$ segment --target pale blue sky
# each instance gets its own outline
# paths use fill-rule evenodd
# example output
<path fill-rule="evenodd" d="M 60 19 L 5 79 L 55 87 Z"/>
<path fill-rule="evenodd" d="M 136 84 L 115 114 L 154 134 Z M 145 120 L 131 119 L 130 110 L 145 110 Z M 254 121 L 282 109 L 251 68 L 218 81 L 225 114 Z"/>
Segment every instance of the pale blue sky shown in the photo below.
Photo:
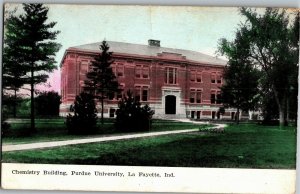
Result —
<path fill-rule="evenodd" d="M 62 43 L 62 48 L 57 54 L 57 61 L 60 62 L 66 49 L 70 47 L 88 43 L 99 42 L 105 39 L 107 40 L 141 44 L 147 44 L 148 39 L 157 39 L 161 41 L 161 46 L 166 47 L 185 49 L 197 51 L 213 55 L 216 51 L 218 39 L 223 37 L 232 38 L 235 30 L 240 20 L 240 16 L 237 11 L 237 8 L 223 8 L 179 7 L 166 7 L 162 6 L 158 7 L 142 6 L 113 6 L 77 5 L 49 5 L 49 20 L 57 22 L 56 29 L 61 31 L 57 38 L 57 42 Z M 55 73 L 51 81 L 52 86 L 54 79 L 58 79 L 59 75 Z"/>
<path fill-rule="evenodd" d="M 224 7 L 205 7 L 161 6 L 113 6 L 95 5 L 45 4 L 49 7 L 48 19 L 57 23 L 54 29 L 61 31 L 56 40 L 62 47 L 56 56 L 58 67 L 66 49 L 73 46 L 97 42 L 104 40 L 143 44 L 147 44 L 148 39 L 156 39 L 161 41 L 161 46 L 166 47 L 184 49 L 196 51 L 215 56 L 216 54 L 218 40 L 223 37 L 232 40 L 239 23 L 243 20 L 238 12 L 238 8 Z M 48 83 L 53 86 L 47 89 L 59 91 L 60 81 L 60 69 L 51 74 Z M 19 8 L 20 12 L 23 9 Z M 37 87 L 42 89 L 44 87 Z"/>
<path fill-rule="evenodd" d="M 99 42 L 103 40 L 118 41 L 131 43 L 146 44 L 148 39 L 157 39 L 161 41 L 161 46 L 166 47 L 185 49 L 197 51 L 213 55 L 217 47 L 217 40 L 223 37 L 232 38 L 237 25 L 240 21 L 240 16 L 237 11 L 237 8 L 217 8 L 183 7 L 166 7 L 162 6 L 158 7 L 140 6 L 100 6 L 82 5 L 78 6 L 74 5 L 50 5 L 49 20 L 57 21 L 56 29 L 61 31 L 57 39 L 63 46 L 57 55 L 57 59 L 61 59 L 65 50 L 69 47 L 88 43 Z"/>

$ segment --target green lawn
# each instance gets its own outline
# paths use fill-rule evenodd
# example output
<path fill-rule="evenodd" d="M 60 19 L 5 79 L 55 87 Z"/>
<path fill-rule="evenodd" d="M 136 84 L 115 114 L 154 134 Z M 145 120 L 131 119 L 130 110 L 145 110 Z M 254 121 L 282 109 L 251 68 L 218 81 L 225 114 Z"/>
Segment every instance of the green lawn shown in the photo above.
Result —
<path fill-rule="evenodd" d="M 125 134 L 120 131 L 116 131 L 114 128 L 114 121 L 111 119 L 106 119 L 103 127 L 98 121 L 98 126 L 99 130 L 93 135 L 69 135 L 67 132 L 66 126 L 63 119 L 37 119 L 36 122 L 37 133 L 30 135 L 28 134 L 30 125 L 29 121 L 20 123 L 15 123 L 11 124 L 11 129 L 7 136 L 2 137 L 2 144 L 17 144 L 39 142 L 54 141 L 67 140 L 79 138 L 87 138 L 105 136 L 110 135 Z M 203 128 L 211 125 L 204 125 L 189 123 L 180 122 L 164 120 L 153 120 L 152 128 L 150 132 L 158 131 L 177 130 L 197 128 L 201 127 Z"/>
<path fill-rule="evenodd" d="M 225 129 L 225 133 L 219 134 L 198 132 L 137 139 L 131 140 L 115 141 L 103 143 L 94 143 L 59 147 L 50 149 L 7 152 L 3 153 L 3 162 L 39 163 L 64 164 L 80 164 L 103 165 L 126 165 L 149 166 L 197 167 L 246 168 L 280 168 L 295 169 L 296 165 L 296 139 L 295 128 L 288 127 L 281 131 L 278 127 L 273 127 L 250 124 L 242 124 L 238 125 L 232 125 Z"/>

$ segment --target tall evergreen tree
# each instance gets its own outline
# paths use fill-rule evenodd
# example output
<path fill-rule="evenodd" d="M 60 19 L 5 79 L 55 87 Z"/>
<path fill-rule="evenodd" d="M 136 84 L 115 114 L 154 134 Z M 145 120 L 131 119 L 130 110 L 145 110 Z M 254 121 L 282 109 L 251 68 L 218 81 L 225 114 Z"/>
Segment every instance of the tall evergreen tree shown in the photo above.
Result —
<path fill-rule="evenodd" d="M 116 122 L 115 122 L 117 130 L 128 131 L 143 131 L 150 130 L 151 126 L 151 122 L 154 112 L 147 104 L 143 106 L 142 106 L 138 99 L 135 98 L 130 90 L 129 90 L 118 103 L 118 109 L 116 112 Z"/>
<path fill-rule="evenodd" d="M 82 92 L 80 94 L 76 96 L 76 98 L 74 102 L 74 105 L 71 111 L 75 114 L 68 114 L 66 122 L 69 134 L 90 134 L 95 132 L 96 130 L 97 118 L 97 113 L 96 106 L 94 98 L 94 96 L 88 93 Z"/>
<path fill-rule="evenodd" d="M 35 85 L 46 81 L 48 77 L 48 73 L 52 71 L 57 68 L 55 64 L 55 53 L 60 49 L 60 44 L 53 42 L 60 31 L 54 31 L 52 30 L 56 23 L 57 22 L 47 22 L 49 9 L 42 4 L 23 4 L 24 14 L 20 15 L 17 19 L 18 25 L 18 31 L 21 32 L 18 36 L 20 40 L 18 48 L 21 56 L 19 58 L 22 62 L 22 66 L 24 67 L 26 72 L 28 76 L 28 84 L 30 85 L 31 107 L 31 130 L 35 132 L 35 122 L 34 103 Z"/>
<path fill-rule="evenodd" d="M 116 77 L 112 70 L 111 64 L 113 63 L 112 54 L 112 52 L 109 52 L 109 46 L 106 41 L 105 42 L 104 40 L 100 46 L 101 53 L 95 57 L 91 64 L 91 71 L 87 73 L 86 78 L 87 76 L 87 80 L 85 81 L 85 85 L 84 89 L 91 94 L 96 98 L 100 100 L 101 104 L 101 122 L 103 125 L 104 104 L 104 100 L 107 99 L 110 94 L 114 92 L 119 92 L 119 85 L 116 79 Z"/>
<path fill-rule="evenodd" d="M 3 95 L 11 95 L 11 91 L 13 94 L 13 99 L 12 103 L 13 109 L 13 116 L 16 117 L 17 93 L 22 86 L 26 83 L 26 73 L 25 69 L 23 65 L 22 54 L 19 47 L 21 39 L 20 40 L 21 31 L 18 27 L 20 24 L 18 18 L 14 14 L 16 10 L 12 11 L 13 12 L 6 11 L 8 16 L 9 17 L 5 18 L 4 25 L 5 26 L 4 35 L 3 57 L 2 72 L 3 77 L 2 81 Z M 5 103 L 5 101 L 2 102 Z"/>

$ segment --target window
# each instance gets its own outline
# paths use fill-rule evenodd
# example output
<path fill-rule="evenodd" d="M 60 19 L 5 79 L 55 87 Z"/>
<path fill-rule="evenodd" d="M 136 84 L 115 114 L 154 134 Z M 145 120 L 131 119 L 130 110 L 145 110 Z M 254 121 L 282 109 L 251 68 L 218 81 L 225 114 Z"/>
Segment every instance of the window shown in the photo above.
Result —
<path fill-rule="evenodd" d="M 88 64 L 86 63 L 81 63 L 80 66 L 80 73 L 82 74 L 86 74 L 88 71 Z"/>
<path fill-rule="evenodd" d="M 149 87 L 147 86 L 136 86 L 135 89 L 135 99 L 139 101 L 148 101 L 149 93 Z"/>
<path fill-rule="evenodd" d="M 211 76 L 211 83 L 216 83 L 221 84 L 222 82 L 222 75 L 219 73 L 212 73 Z"/>
<path fill-rule="evenodd" d="M 217 92 L 217 97 L 216 102 L 217 104 L 221 104 L 222 100 L 221 97 L 221 93 L 219 92 Z"/>
<path fill-rule="evenodd" d="M 85 85 L 83 80 L 80 80 L 79 83 L 79 92 L 80 94 L 83 90 L 84 92 L 84 89 Z"/>
<path fill-rule="evenodd" d="M 201 103 L 201 91 L 197 91 L 196 96 L 196 103 Z"/>
<path fill-rule="evenodd" d="M 212 74 L 211 75 L 211 83 L 216 83 L 216 74 L 214 73 Z"/>
<path fill-rule="evenodd" d="M 212 92 L 211 90 L 211 104 L 221 104 L 222 100 L 221 97 L 221 93 L 222 92 L 213 90 Z"/>
<path fill-rule="evenodd" d="M 191 92 L 190 97 L 190 103 L 195 103 L 195 92 Z"/>
<path fill-rule="evenodd" d="M 190 78 L 191 82 L 202 82 L 202 72 L 201 71 L 191 70 L 190 75 L 191 77 Z"/>
<path fill-rule="evenodd" d="M 137 65 L 135 71 L 135 77 L 137 78 L 141 78 L 142 70 L 142 69 L 141 65 Z"/>
<path fill-rule="evenodd" d="M 140 93 L 141 87 L 140 86 L 136 86 L 135 89 L 135 99 L 138 101 L 140 101 Z"/>
<path fill-rule="evenodd" d="M 215 104 L 216 100 L 216 96 L 213 92 L 211 95 L 211 104 Z"/>
<path fill-rule="evenodd" d="M 112 65 L 112 70 L 114 73 L 116 77 L 123 77 L 124 75 L 124 65 L 121 63 L 117 63 Z"/>
<path fill-rule="evenodd" d="M 200 119 L 201 113 L 201 111 L 197 111 L 197 119 Z"/>
<path fill-rule="evenodd" d="M 143 87 L 142 92 L 142 101 L 148 101 L 148 88 L 147 87 Z"/>
<path fill-rule="evenodd" d="M 215 111 L 212 111 L 212 119 L 215 119 L 216 113 Z"/>
<path fill-rule="evenodd" d="M 143 68 L 143 78 L 149 78 L 149 67 L 145 66 Z"/>
<path fill-rule="evenodd" d="M 201 93 L 202 91 L 200 90 L 192 89 L 190 93 L 190 103 L 201 103 Z"/>
<path fill-rule="evenodd" d="M 119 90 L 120 89 L 118 92 L 112 92 L 108 93 L 108 99 L 111 100 L 120 100 L 122 97 L 123 96 L 124 84 L 120 84 Z"/>
<path fill-rule="evenodd" d="M 115 116 L 115 109 L 111 108 L 109 112 L 109 117 L 112 118 Z"/>
<path fill-rule="evenodd" d="M 123 95 L 122 91 L 118 91 L 120 92 L 117 92 L 117 100 L 121 99 Z"/>
<path fill-rule="evenodd" d="M 135 77 L 138 78 L 142 78 L 146 79 L 149 78 L 149 66 L 145 65 L 137 65 L 135 68 Z"/>
<path fill-rule="evenodd" d="M 116 73 L 117 77 L 123 77 L 124 75 L 124 65 L 122 64 L 117 64 L 116 69 Z"/>
<path fill-rule="evenodd" d="M 119 89 L 119 90 L 120 91 L 116 92 L 116 96 L 117 100 L 120 100 L 123 96 L 124 89 L 125 85 L 124 84 L 120 84 Z"/>
<path fill-rule="evenodd" d="M 67 83 L 68 78 L 68 75 L 66 75 L 64 81 L 64 86 L 63 90 L 64 92 L 64 98 L 67 98 L 67 87 L 68 81 Z"/>
<path fill-rule="evenodd" d="M 202 82 L 202 73 L 201 72 L 197 72 L 196 79 L 197 82 Z"/>
<path fill-rule="evenodd" d="M 114 93 L 115 92 L 110 92 L 108 95 L 108 99 L 111 100 L 113 100 L 115 96 Z"/>
<path fill-rule="evenodd" d="M 191 111 L 191 118 L 194 118 L 195 115 L 195 111 Z"/>
<path fill-rule="evenodd" d="M 165 69 L 165 83 L 170 84 L 177 84 L 177 69 L 175 68 L 171 68 L 169 67 Z"/>
<path fill-rule="evenodd" d="M 235 120 L 236 118 L 236 113 L 235 112 L 231 112 L 231 120 Z"/>
<path fill-rule="evenodd" d="M 196 72 L 197 71 L 191 71 L 191 77 L 190 78 L 191 82 L 195 82 Z"/>
<path fill-rule="evenodd" d="M 217 82 L 218 84 L 222 83 L 222 76 L 221 75 L 217 75 Z"/>

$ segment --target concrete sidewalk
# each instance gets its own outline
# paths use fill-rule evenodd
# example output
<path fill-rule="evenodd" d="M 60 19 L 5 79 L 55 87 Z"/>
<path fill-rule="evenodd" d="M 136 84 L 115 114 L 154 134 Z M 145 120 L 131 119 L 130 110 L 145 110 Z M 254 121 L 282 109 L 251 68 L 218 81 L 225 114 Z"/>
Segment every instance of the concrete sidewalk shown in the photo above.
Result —
<path fill-rule="evenodd" d="M 161 132 L 152 132 L 135 134 L 125 135 L 121 135 L 105 137 L 91 138 L 79 139 L 67 140 L 59 141 L 45 142 L 33 143 L 25 144 L 7 145 L 3 145 L 2 148 L 2 152 L 14 151 L 25 150 L 35 149 L 48 148 L 62 146 L 78 144 L 92 143 L 97 142 L 102 142 L 119 140 L 123 140 L 136 138 L 147 137 L 158 136 L 162 135 L 175 134 L 182 133 L 195 132 L 200 130 L 198 129 L 186 129 L 184 130 L 163 131 Z"/>

